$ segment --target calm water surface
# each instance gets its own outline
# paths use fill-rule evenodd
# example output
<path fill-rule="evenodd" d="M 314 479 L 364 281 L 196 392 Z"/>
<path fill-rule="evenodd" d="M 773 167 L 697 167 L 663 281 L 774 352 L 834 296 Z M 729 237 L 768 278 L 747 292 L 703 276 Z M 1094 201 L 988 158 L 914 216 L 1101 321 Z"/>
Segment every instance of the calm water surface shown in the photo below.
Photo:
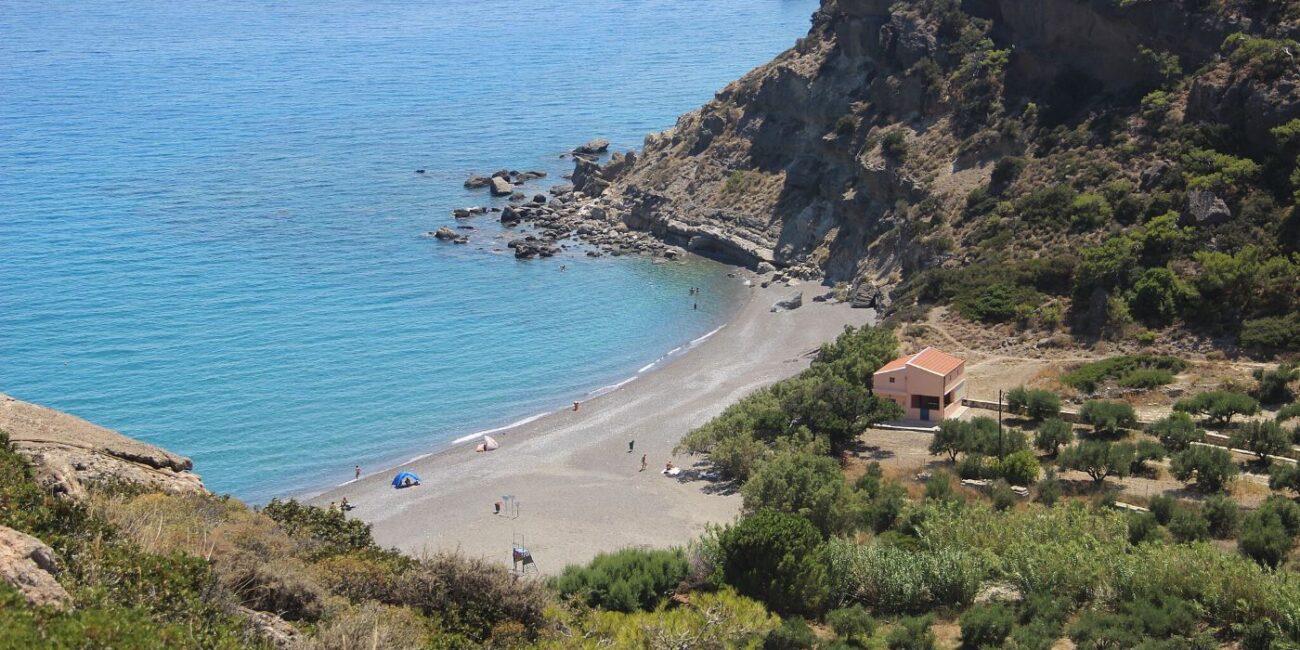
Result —
<path fill-rule="evenodd" d="M 330 485 L 350 477 L 353 463 L 377 470 L 465 435 L 557 407 L 627 377 L 667 352 L 717 327 L 731 307 L 734 284 L 718 266 L 582 257 L 520 263 L 502 254 L 493 217 L 479 217 L 470 247 L 441 244 L 420 234 L 451 222 L 450 208 L 491 202 L 460 187 L 467 174 L 504 168 L 545 170 L 552 176 L 532 188 L 543 191 L 569 168 L 557 155 L 597 135 L 626 150 L 710 98 L 715 90 L 784 49 L 805 31 L 816 0 L 422 2 L 114 0 L 48 3 L 0 1 L 0 391 L 52 406 L 193 457 L 208 486 L 255 501 Z M 698 312 L 686 295 L 692 285 L 705 289 Z"/>

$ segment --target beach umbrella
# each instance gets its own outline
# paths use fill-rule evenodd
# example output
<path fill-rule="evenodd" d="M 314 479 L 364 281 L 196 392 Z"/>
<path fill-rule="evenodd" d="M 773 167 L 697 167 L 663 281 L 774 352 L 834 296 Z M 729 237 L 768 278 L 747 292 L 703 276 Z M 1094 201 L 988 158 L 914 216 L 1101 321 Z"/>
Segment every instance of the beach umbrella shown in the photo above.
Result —
<path fill-rule="evenodd" d="M 420 483 L 420 478 L 414 473 L 408 471 L 404 471 L 397 474 L 392 481 L 392 485 L 396 488 L 400 488 L 409 479 L 412 484 L 416 484 Z"/>
<path fill-rule="evenodd" d="M 490 451 L 499 448 L 499 444 L 493 437 L 484 435 L 483 440 L 483 446 L 486 451 Z"/>

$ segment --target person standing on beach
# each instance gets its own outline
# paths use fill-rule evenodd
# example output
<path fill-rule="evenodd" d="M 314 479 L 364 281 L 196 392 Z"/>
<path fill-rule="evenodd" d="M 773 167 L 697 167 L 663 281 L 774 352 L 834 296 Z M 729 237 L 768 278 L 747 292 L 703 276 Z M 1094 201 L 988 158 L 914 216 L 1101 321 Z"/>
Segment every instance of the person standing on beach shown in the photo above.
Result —
<path fill-rule="evenodd" d="M 578 411 L 580 406 L 580 402 L 574 400 L 573 405 L 573 411 Z"/>
<path fill-rule="evenodd" d="M 629 441 L 628 446 L 628 453 L 632 453 L 634 448 L 635 441 L 634 439 Z"/>
<path fill-rule="evenodd" d="M 361 476 L 361 469 L 359 465 L 355 465 L 354 468 L 354 479 L 359 480 Z"/>
<path fill-rule="evenodd" d="M 645 471 L 647 467 L 647 455 L 643 454 L 643 456 L 641 460 L 641 467 L 640 471 Z"/>

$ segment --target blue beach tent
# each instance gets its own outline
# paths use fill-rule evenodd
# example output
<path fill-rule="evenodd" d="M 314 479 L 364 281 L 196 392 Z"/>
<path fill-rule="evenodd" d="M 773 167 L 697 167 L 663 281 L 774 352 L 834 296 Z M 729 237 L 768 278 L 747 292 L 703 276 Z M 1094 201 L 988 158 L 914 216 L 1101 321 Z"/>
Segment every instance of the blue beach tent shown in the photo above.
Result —
<path fill-rule="evenodd" d="M 420 479 L 415 473 L 404 471 L 397 474 L 394 478 L 392 482 L 393 487 L 398 488 L 404 487 L 408 480 L 412 485 L 416 485 L 420 483 Z"/>

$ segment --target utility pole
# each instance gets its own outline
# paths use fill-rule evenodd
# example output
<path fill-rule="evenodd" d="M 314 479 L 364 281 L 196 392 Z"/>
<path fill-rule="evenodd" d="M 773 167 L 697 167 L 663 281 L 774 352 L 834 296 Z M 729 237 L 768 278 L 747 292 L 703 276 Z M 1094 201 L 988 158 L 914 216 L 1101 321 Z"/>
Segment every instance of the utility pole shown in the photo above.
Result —
<path fill-rule="evenodd" d="M 1003 390 L 999 388 L 998 399 L 998 425 L 999 447 L 998 453 L 999 461 L 1003 460 L 1003 418 L 1002 414 L 1003 408 Z"/>

